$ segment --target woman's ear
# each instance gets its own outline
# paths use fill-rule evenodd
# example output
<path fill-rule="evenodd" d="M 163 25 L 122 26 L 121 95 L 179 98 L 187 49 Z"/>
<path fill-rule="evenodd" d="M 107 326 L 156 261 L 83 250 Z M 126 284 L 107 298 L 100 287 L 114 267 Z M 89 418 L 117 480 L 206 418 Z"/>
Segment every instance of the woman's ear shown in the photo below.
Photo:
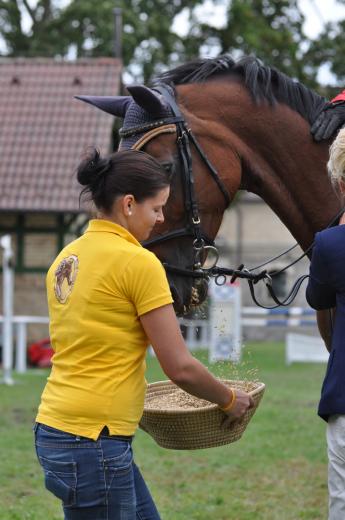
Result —
<path fill-rule="evenodd" d="M 132 214 L 132 212 L 133 204 L 135 200 L 133 195 L 131 194 L 125 194 L 122 200 L 122 208 L 123 214 L 127 217 L 131 216 Z"/>

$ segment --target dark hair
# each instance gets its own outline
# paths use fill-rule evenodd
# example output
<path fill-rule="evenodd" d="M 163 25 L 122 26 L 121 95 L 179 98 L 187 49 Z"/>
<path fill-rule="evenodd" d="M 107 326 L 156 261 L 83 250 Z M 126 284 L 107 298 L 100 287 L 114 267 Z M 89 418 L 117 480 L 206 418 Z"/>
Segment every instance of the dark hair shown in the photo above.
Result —
<path fill-rule="evenodd" d="M 116 198 L 121 195 L 132 193 L 138 203 L 146 199 L 155 196 L 158 191 L 170 185 L 170 175 L 157 160 L 143 151 L 129 150 L 115 152 L 108 156 L 102 158 L 98 149 L 92 148 L 77 169 L 77 178 L 79 183 L 85 187 L 82 191 L 80 197 L 88 194 L 98 209 L 110 211 Z"/>

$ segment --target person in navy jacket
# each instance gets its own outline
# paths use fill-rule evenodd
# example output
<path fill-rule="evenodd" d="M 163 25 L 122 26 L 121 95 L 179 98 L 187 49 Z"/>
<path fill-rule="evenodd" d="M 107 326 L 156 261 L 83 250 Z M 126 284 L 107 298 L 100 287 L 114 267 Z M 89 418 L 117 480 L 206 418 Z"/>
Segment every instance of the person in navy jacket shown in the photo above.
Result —
<path fill-rule="evenodd" d="M 319 416 L 327 422 L 327 442 L 328 454 L 329 520 L 345 520 L 345 514 L 345 224 L 344 214 L 338 226 L 326 229 L 316 234 L 310 267 L 310 276 L 306 292 L 306 297 L 310 306 L 319 311 L 329 309 L 332 317 L 328 333 L 319 329 L 330 353 L 327 369 L 322 388 L 318 411 Z M 341 196 L 345 196 L 345 129 L 341 129 L 331 147 L 328 169 L 332 182 L 339 191 Z"/>

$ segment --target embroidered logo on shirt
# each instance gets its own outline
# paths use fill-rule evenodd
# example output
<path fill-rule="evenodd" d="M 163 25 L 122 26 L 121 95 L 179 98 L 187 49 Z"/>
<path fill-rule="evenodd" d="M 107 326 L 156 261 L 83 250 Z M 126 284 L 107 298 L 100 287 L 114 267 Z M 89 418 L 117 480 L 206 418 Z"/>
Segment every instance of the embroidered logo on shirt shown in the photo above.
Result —
<path fill-rule="evenodd" d="M 70 295 L 72 291 L 76 278 L 78 270 L 78 256 L 72 255 L 63 259 L 58 266 L 55 272 L 55 278 L 54 289 L 57 300 L 61 303 L 65 303 Z"/>

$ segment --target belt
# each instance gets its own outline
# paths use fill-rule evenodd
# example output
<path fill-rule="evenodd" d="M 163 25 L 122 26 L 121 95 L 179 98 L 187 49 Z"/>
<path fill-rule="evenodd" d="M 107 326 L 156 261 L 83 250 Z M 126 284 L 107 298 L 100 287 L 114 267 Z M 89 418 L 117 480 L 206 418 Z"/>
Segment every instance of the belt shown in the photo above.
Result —
<path fill-rule="evenodd" d="M 120 440 L 124 441 L 131 442 L 133 438 L 133 436 L 117 435 L 111 435 L 107 426 L 105 426 L 100 433 L 100 436 L 104 437 L 108 437 L 116 440 Z"/>

